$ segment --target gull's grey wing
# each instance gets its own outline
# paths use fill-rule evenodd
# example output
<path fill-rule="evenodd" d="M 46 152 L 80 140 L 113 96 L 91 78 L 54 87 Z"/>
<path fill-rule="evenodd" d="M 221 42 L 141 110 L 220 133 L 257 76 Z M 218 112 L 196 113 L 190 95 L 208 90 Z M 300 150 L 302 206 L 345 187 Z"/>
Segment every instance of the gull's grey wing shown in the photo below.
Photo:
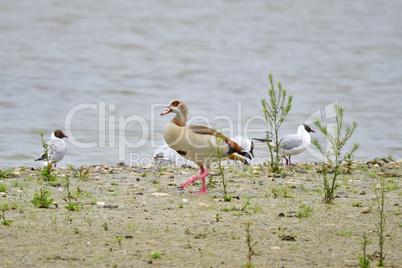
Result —
<path fill-rule="evenodd" d="M 303 145 L 303 141 L 301 136 L 294 134 L 290 135 L 288 135 L 284 136 L 280 142 L 279 147 L 280 149 L 284 149 L 289 150 L 296 148 Z"/>
<path fill-rule="evenodd" d="M 58 161 L 62 160 L 67 151 L 67 149 L 64 142 L 61 140 L 55 139 L 48 142 L 47 142 L 50 148 L 49 148 L 51 155 L 51 161 Z"/>

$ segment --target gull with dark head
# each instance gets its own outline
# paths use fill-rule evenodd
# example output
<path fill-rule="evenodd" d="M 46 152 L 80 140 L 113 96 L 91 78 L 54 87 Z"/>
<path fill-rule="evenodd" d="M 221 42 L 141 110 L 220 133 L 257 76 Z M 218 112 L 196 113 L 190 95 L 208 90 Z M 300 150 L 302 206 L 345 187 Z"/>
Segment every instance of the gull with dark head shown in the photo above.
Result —
<path fill-rule="evenodd" d="M 307 124 L 303 124 L 298 127 L 297 134 L 292 134 L 284 136 L 280 141 L 278 150 L 279 154 L 284 157 L 286 161 L 286 165 L 291 165 L 291 155 L 295 155 L 299 154 L 303 152 L 310 146 L 311 142 L 311 138 L 309 133 L 311 132 L 315 133 Z M 261 141 L 263 142 L 267 142 L 267 139 L 259 139 L 255 138 L 255 140 Z M 268 146 L 275 147 L 275 145 L 271 140 Z M 289 155 L 289 159 L 285 158 Z"/>
<path fill-rule="evenodd" d="M 43 149 L 39 158 L 35 159 L 35 161 L 42 161 L 44 165 L 48 165 L 52 166 L 54 164 L 55 168 L 57 162 L 61 161 L 64 157 L 67 151 L 67 148 L 63 138 L 68 138 L 61 130 L 57 129 L 52 133 L 50 141 L 45 142 L 48 146 L 48 152 L 50 161 L 48 162 L 47 163 L 47 158 L 45 150 Z"/>

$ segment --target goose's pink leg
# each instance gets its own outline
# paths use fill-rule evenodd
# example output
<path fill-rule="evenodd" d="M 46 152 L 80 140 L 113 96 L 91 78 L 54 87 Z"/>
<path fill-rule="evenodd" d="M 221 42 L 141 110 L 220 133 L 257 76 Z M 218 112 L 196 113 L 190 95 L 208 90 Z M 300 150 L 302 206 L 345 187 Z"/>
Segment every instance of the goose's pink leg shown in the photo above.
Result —
<path fill-rule="evenodd" d="M 189 193 L 194 193 L 199 194 L 206 193 L 208 192 L 208 188 L 206 188 L 205 183 L 205 177 L 207 177 L 210 173 L 210 172 L 207 168 L 205 171 L 203 166 L 201 166 L 200 169 L 200 175 L 194 176 L 192 177 L 179 187 L 179 188 L 183 188 L 189 185 L 199 179 L 202 179 L 202 189 L 199 191 L 195 191 Z"/>

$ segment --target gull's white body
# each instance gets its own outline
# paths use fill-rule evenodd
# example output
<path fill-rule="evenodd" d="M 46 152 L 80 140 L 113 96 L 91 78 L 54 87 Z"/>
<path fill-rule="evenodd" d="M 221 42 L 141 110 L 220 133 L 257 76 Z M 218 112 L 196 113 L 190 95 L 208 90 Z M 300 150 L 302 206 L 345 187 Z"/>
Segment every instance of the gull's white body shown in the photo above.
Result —
<path fill-rule="evenodd" d="M 50 158 L 50 164 L 46 159 L 45 154 L 45 150 L 43 149 L 40 156 L 37 160 L 38 161 L 42 161 L 43 165 L 45 165 L 54 164 L 56 167 L 56 163 L 62 160 L 67 152 L 67 147 L 63 139 L 55 136 L 56 131 L 52 133 L 51 138 L 50 140 L 45 143 L 48 145 L 48 151 Z"/>
<path fill-rule="evenodd" d="M 298 129 L 297 134 L 292 134 L 284 136 L 280 141 L 279 148 L 279 154 L 283 156 L 297 155 L 303 152 L 310 146 L 311 142 L 311 138 L 309 132 L 307 132 L 304 126 L 305 125 L 300 125 Z M 273 147 L 276 145 L 272 142 L 269 144 Z"/>

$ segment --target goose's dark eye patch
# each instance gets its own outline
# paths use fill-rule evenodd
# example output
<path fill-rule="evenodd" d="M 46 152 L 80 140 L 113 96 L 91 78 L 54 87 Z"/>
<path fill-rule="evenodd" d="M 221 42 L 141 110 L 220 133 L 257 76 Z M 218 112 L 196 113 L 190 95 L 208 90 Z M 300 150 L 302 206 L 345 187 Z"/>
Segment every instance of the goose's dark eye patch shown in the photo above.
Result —
<path fill-rule="evenodd" d="M 179 106 L 180 102 L 176 100 L 172 102 L 171 105 L 175 107 Z"/>

